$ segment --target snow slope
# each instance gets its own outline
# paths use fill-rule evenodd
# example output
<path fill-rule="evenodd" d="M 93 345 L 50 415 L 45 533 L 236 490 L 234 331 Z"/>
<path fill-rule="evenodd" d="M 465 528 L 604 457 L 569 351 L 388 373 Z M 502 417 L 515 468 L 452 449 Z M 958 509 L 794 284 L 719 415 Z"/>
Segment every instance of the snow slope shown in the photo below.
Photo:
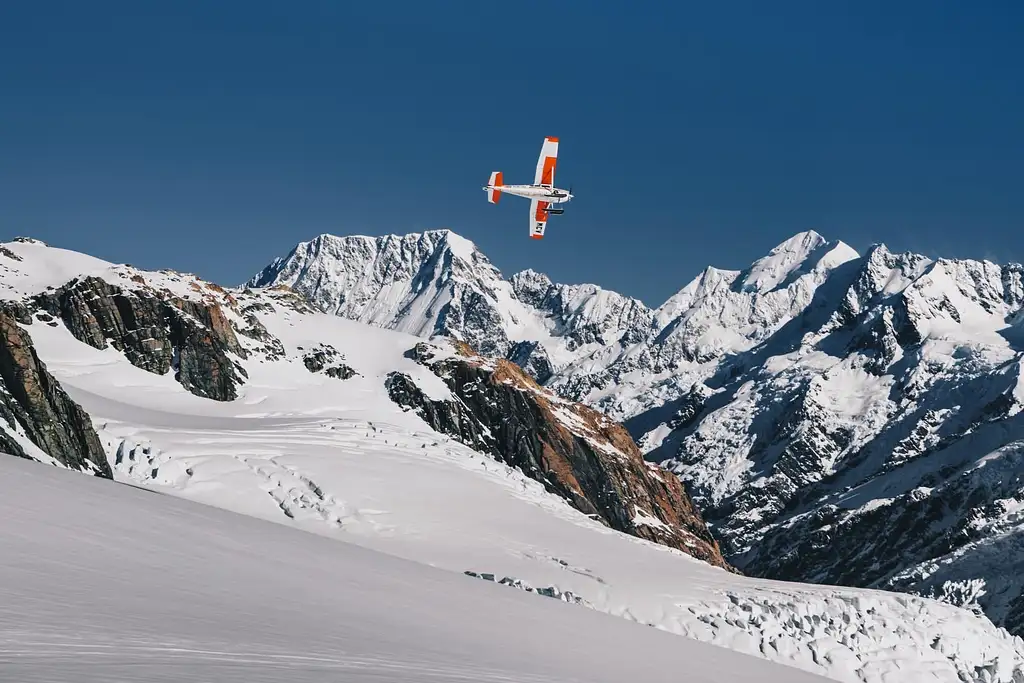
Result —
<path fill-rule="evenodd" d="M 0 678 L 21 683 L 60 681 L 95 683 L 215 680 L 219 683 L 289 681 L 509 681 L 560 683 L 637 680 L 711 682 L 720 680 L 812 683 L 825 679 L 546 599 L 246 517 L 18 459 L 3 457 L 0 461 L 0 517 L 5 523 L 0 564 Z"/>
<path fill-rule="evenodd" d="M 455 573 L 469 572 L 507 582 L 508 587 L 487 587 L 512 593 L 527 588 L 599 611 L 843 681 L 1014 681 L 1024 674 L 1024 643 L 969 611 L 926 599 L 873 591 L 740 578 L 674 550 L 613 531 L 583 515 L 527 477 L 430 430 L 419 418 L 390 402 L 381 385 L 388 369 L 402 369 L 427 391 L 443 397 L 446 387 L 404 355 L 418 338 L 320 313 L 303 313 L 285 304 L 275 292 L 236 292 L 222 294 L 263 303 L 256 316 L 283 345 L 283 358 L 255 354 L 241 361 L 249 375 L 234 401 L 216 402 L 189 393 L 170 375 L 157 375 L 134 366 L 115 348 L 100 350 L 77 341 L 61 323 L 27 325 L 40 356 L 69 393 L 91 414 L 119 480 L 297 528 Z M 301 354 L 318 343 L 331 343 L 357 374 L 345 381 L 305 370 Z M 194 296 L 211 289 L 184 276 L 134 272 L 141 277 Z M 291 566 L 322 572 L 314 557 L 288 555 Z M 124 283 L 121 268 L 106 276 Z"/>

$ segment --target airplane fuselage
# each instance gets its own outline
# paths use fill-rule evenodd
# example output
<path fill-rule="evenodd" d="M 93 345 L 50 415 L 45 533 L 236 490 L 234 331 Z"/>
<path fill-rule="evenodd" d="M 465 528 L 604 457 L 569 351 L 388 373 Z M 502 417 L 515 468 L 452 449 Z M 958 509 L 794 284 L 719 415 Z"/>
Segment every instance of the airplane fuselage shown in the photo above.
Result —
<path fill-rule="evenodd" d="M 555 206 L 572 200 L 573 196 L 570 192 L 554 186 L 558 152 L 558 138 L 549 136 L 544 139 L 537 163 L 532 184 L 508 185 L 503 182 L 503 172 L 496 170 L 492 171 L 487 184 L 484 188 L 489 203 L 497 204 L 504 193 L 529 199 L 529 237 L 533 239 L 542 239 L 550 216 L 564 214 L 564 209 Z"/>
<path fill-rule="evenodd" d="M 546 202 L 553 204 L 565 203 L 572 199 L 572 195 L 566 190 L 544 185 L 501 185 L 484 187 L 483 190 L 496 189 L 503 193 Z"/>

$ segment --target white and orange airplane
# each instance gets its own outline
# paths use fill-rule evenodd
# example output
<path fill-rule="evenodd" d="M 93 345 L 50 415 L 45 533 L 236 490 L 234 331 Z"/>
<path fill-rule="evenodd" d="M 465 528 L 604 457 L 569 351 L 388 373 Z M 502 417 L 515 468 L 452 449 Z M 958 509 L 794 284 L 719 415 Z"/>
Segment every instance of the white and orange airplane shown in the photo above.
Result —
<path fill-rule="evenodd" d="M 550 207 L 554 204 L 569 202 L 573 197 L 571 190 L 565 190 L 554 187 L 554 177 L 558 151 L 558 138 L 546 137 L 542 146 L 536 169 L 534 183 L 529 185 L 504 185 L 502 171 L 492 171 L 488 185 L 483 188 L 488 194 L 488 202 L 498 204 L 501 194 L 505 193 L 530 199 L 530 237 L 536 239 L 543 238 L 549 215 L 558 215 L 564 213 L 564 209 Z"/>

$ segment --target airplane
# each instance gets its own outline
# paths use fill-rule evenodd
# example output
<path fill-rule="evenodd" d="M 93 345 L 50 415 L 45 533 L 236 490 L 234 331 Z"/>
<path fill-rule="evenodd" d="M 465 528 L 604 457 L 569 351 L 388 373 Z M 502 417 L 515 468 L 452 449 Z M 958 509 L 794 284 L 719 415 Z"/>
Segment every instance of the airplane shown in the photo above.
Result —
<path fill-rule="evenodd" d="M 563 208 L 551 208 L 553 204 L 560 204 L 570 201 L 573 197 L 571 190 L 565 190 L 554 187 L 554 176 L 558 150 L 558 137 L 545 137 L 537 164 L 533 185 L 504 185 L 502 171 L 495 171 L 491 173 L 488 185 L 483 188 L 488 194 L 488 201 L 493 204 L 497 204 L 502 194 L 509 194 L 530 199 L 530 237 L 534 239 L 543 239 L 549 215 L 559 215 L 565 213 Z"/>

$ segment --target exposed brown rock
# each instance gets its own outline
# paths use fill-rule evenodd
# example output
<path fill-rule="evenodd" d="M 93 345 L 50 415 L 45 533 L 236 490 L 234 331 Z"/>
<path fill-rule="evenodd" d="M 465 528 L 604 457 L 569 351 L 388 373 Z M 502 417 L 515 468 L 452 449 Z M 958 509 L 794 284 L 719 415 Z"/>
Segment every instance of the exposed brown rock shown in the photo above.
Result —
<path fill-rule="evenodd" d="M 107 478 L 113 477 L 102 446 L 86 412 L 71 399 L 38 358 L 29 335 L 11 316 L 0 311 L 0 380 L 3 386 L 0 392 L 0 417 L 13 429 L 19 427 L 32 443 L 56 460 L 74 469 L 91 472 Z M 28 457 L 24 450 L 14 439 L 0 431 L 0 446 L 11 455 Z"/>
<path fill-rule="evenodd" d="M 593 409 L 561 399 L 538 386 L 520 367 L 508 361 L 479 358 L 466 344 L 455 342 L 458 355 L 435 359 L 430 344 L 419 344 L 409 354 L 444 379 L 459 402 L 432 401 L 419 392 L 407 377 L 403 382 L 389 376 L 389 391 L 396 402 L 416 409 L 433 427 L 513 465 L 572 503 L 578 509 L 604 522 L 612 528 L 678 549 L 707 562 L 734 571 L 723 558 L 717 544 L 677 478 L 644 461 L 636 444 L 623 427 Z M 467 429 L 468 415 L 487 429 Z"/>

